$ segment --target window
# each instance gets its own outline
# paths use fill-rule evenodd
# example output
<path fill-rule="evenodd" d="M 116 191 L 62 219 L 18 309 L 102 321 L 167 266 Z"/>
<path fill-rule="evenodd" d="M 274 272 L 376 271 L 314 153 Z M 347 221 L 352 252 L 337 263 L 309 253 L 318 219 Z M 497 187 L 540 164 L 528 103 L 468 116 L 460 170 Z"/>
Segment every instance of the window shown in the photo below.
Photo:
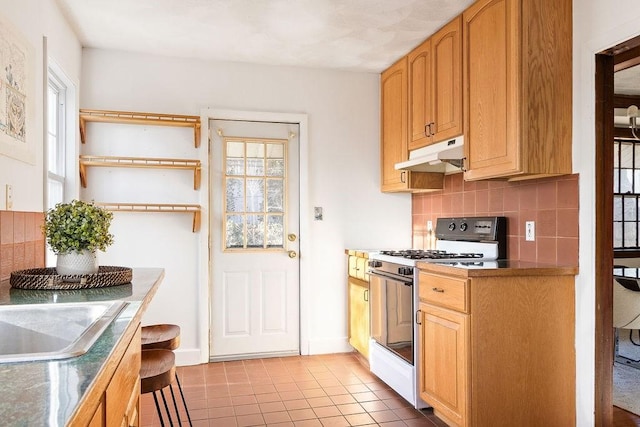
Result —
<path fill-rule="evenodd" d="M 616 139 L 614 143 L 614 249 L 639 248 L 639 214 L 640 190 L 640 141 Z"/>
<path fill-rule="evenodd" d="M 47 157 L 47 180 L 46 207 L 50 208 L 64 200 L 65 179 L 66 177 L 65 156 L 66 134 L 65 130 L 66 116 L 66 87 L 58 77 L 50 70 L 48 76 L 47 99 L 47 107 L 46 111 L 47 119 L 46 125 L 47 145 L 46 149 Z"/>
<path fill-rule="evenodd" d="M 250 138 L 224 138 L 225 175 L 224 179 L 225 197 L 225 249 L 284 249 L 285 200 L 286 140 L 258 140 Z"/>

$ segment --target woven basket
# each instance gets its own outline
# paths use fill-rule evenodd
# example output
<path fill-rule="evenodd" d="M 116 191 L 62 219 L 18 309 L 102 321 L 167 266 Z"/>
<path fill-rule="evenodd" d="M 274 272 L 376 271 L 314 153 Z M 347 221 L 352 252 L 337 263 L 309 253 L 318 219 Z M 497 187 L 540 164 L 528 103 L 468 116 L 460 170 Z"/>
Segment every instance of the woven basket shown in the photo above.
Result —
<path fill-rule="evenodd" d="M 72 289 L 86 289 L 108 287 L 130 283 L 132 279 L 132 269 L 128 267 L 106 266 L 100 266 L 98 272 L 93 274 L 79 275 L 58 275 L 55 268 L 40 268 L 23 270 L 12 272 L 10 278 L 10 283 L 13 288 L 24 289 L 49 290 Z"/>

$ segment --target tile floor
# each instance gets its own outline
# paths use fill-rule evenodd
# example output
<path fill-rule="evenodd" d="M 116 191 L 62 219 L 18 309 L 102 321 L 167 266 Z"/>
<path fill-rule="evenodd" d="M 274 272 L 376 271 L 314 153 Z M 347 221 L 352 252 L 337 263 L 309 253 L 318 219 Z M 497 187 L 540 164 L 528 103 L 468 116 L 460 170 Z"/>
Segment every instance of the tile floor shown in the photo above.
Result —
<path fill-rule="evenodd" d="M 410 426 L 447 427 L 430 410 L 418 411 L 369 371 L 354 353 L 328 355 L 288 357 L 212 363 L 178 368 L 178 374 L 181 381 L 194 426 L 238 427 L 255 426 L 385 426 L 391 427 Z M 143 427 L 160 425 L 153 400 L 152 394 L 144 394 L 141 400 L 141 423 Z M 182 421 L 185 426 L 186 417 L 183 412 Z"/>

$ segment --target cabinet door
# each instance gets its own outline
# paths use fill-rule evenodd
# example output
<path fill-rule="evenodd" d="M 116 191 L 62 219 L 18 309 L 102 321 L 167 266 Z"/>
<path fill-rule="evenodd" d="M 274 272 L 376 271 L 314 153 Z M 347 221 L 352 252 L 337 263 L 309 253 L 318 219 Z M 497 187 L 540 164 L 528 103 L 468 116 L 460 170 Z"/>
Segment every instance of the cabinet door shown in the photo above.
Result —
<path fill-rule="evenodd" d="M 357 261 L 358 257 L 354 255 L 349 255 L 348 258 L 348 275 L 353 277 L 357 277 Z"/>
<path fill-rule="evenodd" d="M 517 29 L 518 9 L 517 0 L 478 0 L 463 13 L 463 70 L 464 92 L 464 123 L 466 166 L 465 178 L 470 180 L 511 175 L 520 170 L 518 125 L 519 127 L 518 107 L 520 100 L 518 85 L 518 52 L 519 46 Z"/>
<path fill-rule="evenodd" d="M 464 314 L 430 305 L 420 302 L 420 321 L 419 378 L 420 396 L 446 418 L 461 426 L 466 425 L 467 419 L 467 408 L 469 400 L 469 315 Z"/>
<path fill-rule="evenodd" d="M 138 411 L 139 389 L 140 378 L 139 374 L 141 362 L 141 333 L 139 327 L 136 333 L 130 343 L 117 368 L 115 373 L 107 387 L 105 395 L 106 405 L 106 418 L 108 426 L 134 425 L 129 422 L 134 423 L 139 421 Z"/>
<path fill-rule="evenodd" d="M 103 427 L 106 425 L 105 418 L 105 411 L 103 402 L 101 401 L 92 418 L 87 427 Z"/>
<path fill-rule="evenodd" d="M 399 191 L 408 187 L 408 176 L 410 172 L 397 170 L 394 167 L 396 163 L 406 160 L 408 156 L 407 139 L 407 61 L 405 57 L 383 72 L 381 76 L 381 179 L 382 191 Z"/>
<path fill-rule="evenodd" d="M 432 60 L 431 39 L 428 39 L 408 54 L 408 83 L 409 87 L 408 91 L 409 113 L 409 149 L 414 149 L 429 145 L 432 141 L 431 135 L 433 126 L 432 122 L 434 119 L 432 109 L 433 98 L 432 87 Z"/>
<path fill-rule="evenodd" d="M 432 85 L 433 89 L 432 100 L 432 110 L 431 119 L 433 123 L 431 130 L 433 143 L 461 135 L 463 131 L 462 118 L 462 44 L 461 36 L 462 19 L 460 15 L 431 36 L 432 68 Z"/>
<path fill-rule="evenodd" d="M 368 283 L 354 278 L 349 278 L 348 286 L 349 288 L 349 343 L 359 352 L 364 356 L 368 358 L 369 350 L 369 305 L 368 298 L 369 290 Z"/>

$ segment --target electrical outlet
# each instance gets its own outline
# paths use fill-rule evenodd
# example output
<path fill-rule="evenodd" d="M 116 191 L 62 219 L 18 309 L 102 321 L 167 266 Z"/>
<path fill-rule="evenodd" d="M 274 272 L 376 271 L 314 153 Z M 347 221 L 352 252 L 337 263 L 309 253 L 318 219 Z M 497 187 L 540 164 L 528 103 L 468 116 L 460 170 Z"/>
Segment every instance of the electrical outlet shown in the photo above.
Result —
<path fill-rule="evenodd" d="M 525 240 L 528 241 L 535 241 L 535 222 L 533 221 L 526 221 L 525 224 Z"/>
<path fill-rule="evenodd" d="M 433 224 L 431 220 L 428 220 L 426 224 L 427 231 L 433 231 Z"/>
<path fill-rule="evenodd" d="M 10 184 L 6 184 L 5 198 L 5 202 L 6 210 L 12 210 L 13 208 L 13 200 L 12 187 Z"/>

